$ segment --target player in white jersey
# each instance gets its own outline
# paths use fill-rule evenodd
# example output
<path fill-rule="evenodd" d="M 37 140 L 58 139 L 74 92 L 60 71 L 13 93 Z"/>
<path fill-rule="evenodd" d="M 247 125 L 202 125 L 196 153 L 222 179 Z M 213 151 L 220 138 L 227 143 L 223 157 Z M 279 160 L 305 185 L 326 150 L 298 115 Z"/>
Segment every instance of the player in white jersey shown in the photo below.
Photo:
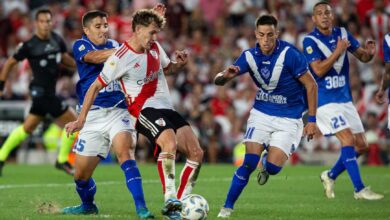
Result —
<path fill-rule="evenodd" d="M 310 69 L 316 80 L 318 85 L 318 96 L 319 98 L 317 116 L 317 124 L 323 135 L 336 135 L 342 144 L 340 157 L 330 171 L 324 171 L 320 177 L 323 183 L 326 197 L 331 198 L 335 197 L 333 188 L 335 179 L 346 169 L 354 186 L 354 198 L 358 199 L 375 200 L 383 198 L 383 195 L 375 193 L 363 184 L 356 158 L 367 150 L 368 147 L 364 132 L 363 126 L 356 109 L 352 103 L 352 98 L 349 83 L 349 67 L 347 51 L 351 53 L 362 62 L 368 62 L 374 57 L 375 51 L 375 44 L 372 40 L 366 42 L 365 48 L 361 47 L 358 41 L 344 28 L 333 27 L 333 22 L 334 18 L 331 6 L 328 2 L 323 1 L 316 4 L 313 8 L 313 12 L 312 19 L 315 25 L 314 30 L 306 36 L 303 42 L 304 48 L 304 53 L 310 65 Z"/>
<path fill-rule="evenodd" d="M 384 56 L 385 68 L 385 72 L 383 75 L 380 87 L 376 95 L 376 99 L 378 103 L 383 104 L 384 102 L 383 98 L 384 96 L 385 90 L 389 88 L 390 82 L 390 33 L 387 33 L 384 38 L 383 47 Z M 390 104 L 388 107 L 388 129 L 390 129 Z M 388 92 L 388 99 L 390 99 L 390 89 Z"/>
<path fill-rule="evenodd" d="M 87 114 L 99 90 L 115 79 L 119 80 L 128 105 L 128 111 L 133 117 L 138 119 L 136 129 L 162 148 L 158 161 L 158 168 L 164 192 L 165 205 L 162 212 L 171 219 L 180 219 L 181 202 L 177 199 L 190 192 L 195 180 L 203 157 L 203 153 L 195 136 L 187 122 L 175 111 L 169 98 L 169 92 L 164 74 L 176 72 L 187 62 L 187 54 L 182 51 L 176 51 L 176 62 L 171 62 L 161 47 L 154 40 L 165 22 L 163 18 L 151 10 L 139 10 L 133 16 L 133 29 L 134 35 L 119 48 L 116 53 L 108 59 L 98 79 L 93 83 L 88 91 L 78 120 L 67 125 L 67 131 L 71 133 L 82 128 Z M 175 154 L 177 149 L 189 157 L 182 171 L 180 185 L 177 192 L 175 185 Z"/>

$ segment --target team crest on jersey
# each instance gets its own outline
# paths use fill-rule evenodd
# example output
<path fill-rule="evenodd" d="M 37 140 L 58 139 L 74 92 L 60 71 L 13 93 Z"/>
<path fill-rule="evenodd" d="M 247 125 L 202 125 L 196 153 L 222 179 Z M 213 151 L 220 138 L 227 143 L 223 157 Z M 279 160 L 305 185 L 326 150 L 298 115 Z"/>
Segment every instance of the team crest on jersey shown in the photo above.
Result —
<path fill-rule="evenodd" d="M 266 79 L 268 79 L 270 76 L 271 75 L 269 69 L 265 67 L 261 68 L 260 72 L 262 76 Z"/>
<path fill-rule="evenodd" d="M 167 124 L 166 123 L 164 119 L 162 118 L 160 118 L 156 120 L 155 123 L 160 126 L 163 127 Z"/>
<path fill-rule="evenodd" d="M 158 56 L 156 51 L 154 50 L 150 50 L 150 54 L 156 59 L 158 59 Z"/>
<path fill-rule="evenodd" d="M 81 47 L 78 48 L 79 51 L 83 51 L 85 48 L 85 46 L 83 44 L 79 46 Z"/>
<path fill-rule="evenodd" d="M 311 46 L 310 46 L 306 48 L 306 50 L 308 54 L 312 54 L 313 52 L 313 50 Z"/>

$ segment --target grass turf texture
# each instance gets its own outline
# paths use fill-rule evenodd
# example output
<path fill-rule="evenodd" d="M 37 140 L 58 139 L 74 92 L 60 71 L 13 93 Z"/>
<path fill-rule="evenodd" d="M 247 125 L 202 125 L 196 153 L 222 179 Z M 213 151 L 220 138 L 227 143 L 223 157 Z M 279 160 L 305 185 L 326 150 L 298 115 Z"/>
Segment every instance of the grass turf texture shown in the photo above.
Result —
<path fill-rule="evenodd" d="M 288 166 L 283 169 L 281 173 L 276 176 L 271 176 L 266 185 L 260 187 L 256 181 L 256 171 L 252 175 L 250 181 L 235 206 L 235 210 L 230 219 L 335 219 L 390 219 L 390 171 L 388 167 L 361 167 L 363 179 L 366 185 L 371 185 L 374 191 L 385 194 L 385 199 L 378 201 L 358 201 L 353 198 L 353 188 L 346 173 L 342 174 L 337 180 L 335 187 L 336 199 L 330 200 L 325 198 L 319 176 L 324 167 L 316 167 L 300 166 L 292 167 Z M 50 165 L 31 166 L 7 164 L 0 180 L 0 219 L 125 219 L 137 219 L 133 201 L 124 183 L 124 177 L 119 165 L 100 165 L 93 175 L 97 185 L 97 193 L 94 199 L 99 208 L 99 215 L 91 216 L 67 216 L 56 213 L 63 207 L 76 205 L 80 203 L 72 178 Z M 224 201 L 232 175 L 236 168 L 230 165 L 204 165 L 193 193 L 202 195 L 207 199 L 210 207 L 209 219 L 215 219 Z M 157 219 L 163 219 L 160 213 L 163 203 L 162 189 L 155 164 L 139 165 L 141 171 L 145 196 L 149 209 L 156 214 Z M 183 164 L 178 164 L 176 169 L 177 181 Z"/>

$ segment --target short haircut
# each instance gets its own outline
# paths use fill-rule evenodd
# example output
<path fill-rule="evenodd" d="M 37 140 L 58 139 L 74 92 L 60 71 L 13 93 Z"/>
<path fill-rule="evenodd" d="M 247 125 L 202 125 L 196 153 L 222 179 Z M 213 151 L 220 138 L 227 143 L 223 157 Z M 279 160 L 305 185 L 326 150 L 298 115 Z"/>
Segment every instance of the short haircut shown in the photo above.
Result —
<path fill-rule="evenodd" d="M 327 5 L 331 7 L 330 3 L 327 1 L 320 1 L 316 3 L 313 7 L 313 13 L 315 9 L 315 8 L 320 5 Z"/>
<path fill-rule="evenodd" d="M 257 28 L 260 25 L 272 25 L 276 28 L 278 23 L 277 19 L 274 16 L 270 15 L 263 15 L 257 18 L 255 24 Z"/>
<path fill-rule="evenodd" d="M 108 14 L 105 12 L 98 10 L 93 10 L 85 13 L 82 17 L 82 23 L 83 27 L 87 27 L 92 20 L 97 17 L 106 18 L 108 17 Z"/>
<path fill-rule="evenodd" d="M 135 32 L 136 28 L 136 26 L 141 25 L 146 27 L 150 25 L 154 21 L 159 28 L 163 28 L 165 24 L 165 18 L 156 12 L 150 9 L 142 9 L 137 11 L 133 14 L 132 27 L 133 32 Z"/>
<path fill-rule="evenodd" d="M 35 20 L 38 20 L 39 15 L 42 14 L 50 14 L 51 18 L 52 17 L 52 13 L 49 9 L 45 8 L 41 8 L 43 9 L 39 9 L 35 14 Z"/>

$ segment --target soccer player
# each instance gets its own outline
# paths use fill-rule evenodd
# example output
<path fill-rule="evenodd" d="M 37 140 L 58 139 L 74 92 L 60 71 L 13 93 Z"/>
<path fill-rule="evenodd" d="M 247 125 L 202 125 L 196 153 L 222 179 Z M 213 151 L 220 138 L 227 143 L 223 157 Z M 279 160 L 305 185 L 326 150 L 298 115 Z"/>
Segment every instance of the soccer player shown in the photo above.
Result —
<path fill-rule="evenodd" d="M 91 86 L 86 94 L 81 112 L 77 121 L 70 123 L 66 125 L 67 132 L 71 133 L 80 129 L 84 126 L 88 111 L 91 107 L 99 91 L 115 80 L 119 80 L 128 105 L 128 111 L 133 118 L 137 118 L 136 129 L 162 148 L 158 160 L 158 169 L 163 187 L 165 204 L 161 213 L 171 219 L 180 219 L 181 202 L 177 199 L 191 192 L 199 171 L 200 163 L 203 158 L 203 153 L 195 136 L 188 123 L 173 109 L 166 80 L 164 74 L 175 73 L 187 63 L 187 54 L 182 51 L 176 51 L 176 62 L 171 62 L 165 52 L 155 40 L 165 21 L 163 17 L 151 10 L 139 10 L 133 15 L 132 28 L 134 33 L 132 37 L 121 46 L 106 62 L 103 69 L 98 78 Z M 187 155 L 187 161 L 181 175 L 180 185 L 177 192 L 175 185 L 175 155 L 177 149 Z"/>
<path fill-rule="evenodd" d="M 319 89 L 318 88 L 319 99 L 317 116 L 318 120 L 317 123 L 320 130 L 324 136 L 335 135 L 342 144 L 340 157 L 331 170 L 322 172 L 321 178 L 325 191 L 326 198 L 334 198 L 334 182 L 339 175 L 346 169 L 354 186 L 354 198 L 372 200 L 382 199 L 383 195 L 372 192 L 369 187 L 365 187 L 361 178 L 358 165 L 356 158 L 361 154 L 367 150 L 368 146 L 365 138 L 363 126 L 356 109 L 353 105 L 349 83 L 349 65 L 347 51 L 351 53 L 362 62 L 368 62 L 374 57 L 375 51 L 375 43 L 372 41 L 367 41 L 364 49 L 360 46 L 358 41 L 344 28 L 333 27 L 333 23 L 334 17 L 331 6 L 326 2 L 318 2 L 313 8 L 313 12 L 312 19 L 315 25 L 314 30 L 305 37 L 303 43 L 304 49 L 304 53 L 310 65 L 310 69 L 317 82 Z"/>
<path fill-rule="evenodd" d="M 379 89 L 377 93 L 376 94 L 376 99 L 378 103 L 382 104 L 385 103 L 383 99 L 385 90 L 389 88 L 390 82 L 390 33 L 387 33 L 384 38 L 383 45 L 384 56 L 385 66 L 385 72 L 382 78 L 381 84 Z M 388 129 L 390 129 L 390 106 L 389 104 L 388 113 Z M 388 92 L 388 97 L 390 100 L 390 89 Z"/>
<path fill-rule="evenodd" d="M 68 207 L 63 209 L 63 214 L 94 214 L 98 213 L 98 209 L 94 202 L 94 195 L 96 192 L 96 186 L 92 174 L 101 159 L 107 157 L 109 153 L 110 147 L 112 145 L 125 176 L 127 188 L 133 196 L 137 215 L 142 219 L 151 219 L 155 216 L 147 209 L 143 193 L 141 176 L 135 160 L 135 152 L 136 134 L 133 122 L 128 113 L 126 104 L 118 81 L 113 81 L 104 88 L 100 90 L 86 119 L 84 128 L 80 131 L 75 149 L 76 151 L 75 165 L 76 171 L 74 177 L 77 191 L 83 203 L 78 206 Z M 73 50 L 79 73 L 80 79 L 77 85 L 77 91 L 79 99 L 79 106 L 83 105 L 84 99 L 89 87 L 96 79 L 103 68 L 104 64 L 108 57 L 114 53 L 119 45 L 116 41 L 108 38 L 108 28 L 107 13 L 100 11 L 88 11 L 82 18 L 82 24 L 85 35 L 74 43 Z"/>
<path fill-rule="evenodd" d="M 0 150 L 0 176 L 6 159 L 11 151 L 15 148 L 32 133 L 47 114 L 56 119 L 56 122 L 62 129 L 66 123 L 76 119 L 76 113 L 63 102 L 55 95 L 55 91 L 56 82 L 59 76 L 59 64 L 61 63 L 70 68 L 75 69 L 76 65 L 73 59 L 66 52 L 66 46 L 64 40 L 58 35 L 52 31 L 52 14 L 50 10 L 46 9 L 41 9 L 36 12 L 35 21 L 36 33 L 31 39 L 19 45 L 14 55 L 7 60 L 0 74 L 0 96 L 2 95 L 2 91 L 6 80 L 13 67 L 19 62 L 27 58 L 33 73 L 33 78 L 30 84 L 30 92 L 32 99 L 32 105 L 29 113 L 23 124 L 12 131 L 4 143 Z M 74 169 L 68 162 L 68 155 L 72 147 L 74 136 L 67 137 L 65 129 L 61 138 L 61 148 L 56 163 L 56 167 L 68 173 L 73 175 Z"/>
<path fill-rule="evenodd" d="M 289 157 L 298 147 L 303 132 L 311 139 L 315 133 L 316 129 L 317 87 L 314 79 L 308 70 L 308 64 L 303 54 L 291 44 L 278 39 L 277 21 L 272 15 L 264 15 L 256 19 L 255 26 L 255 35 L 257 39 L 257 43 L 255 47 L 244 51 L 234 64 L 216 75 L 214 83 L 221 86 L 230 80 L 236 77 L 248 72 L 259 89 L 247 122 L 247 127 L 243 142 L 245 143 L 246 151 L 243 164 L 235 171 L 225 202 L 217 217 L 228 218 L 233 211 L 234 205 L 249 180 L 251 173 L 255 170 L 260 159 L 259 155 L 263 152 L 264 148 L 268 145 L 268 153 L 263 153 L 261 159 L 263 167 L 258 176 L 258 181 L 261 185 L 266 183 L 269 176 L 278 174 Z M 308 124 L 303 129 L 302 115 L 306 109 L 306 97 L 308 106 Z"/>

